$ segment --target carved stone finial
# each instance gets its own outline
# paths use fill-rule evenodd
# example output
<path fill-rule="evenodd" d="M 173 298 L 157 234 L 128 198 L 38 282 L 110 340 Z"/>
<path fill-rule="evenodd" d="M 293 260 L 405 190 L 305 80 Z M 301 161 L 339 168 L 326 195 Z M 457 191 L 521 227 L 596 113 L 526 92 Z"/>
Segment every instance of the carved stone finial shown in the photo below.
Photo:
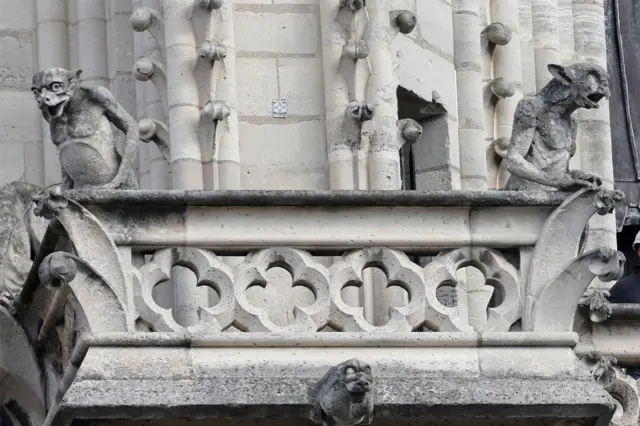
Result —
<path fill-rule="evenodd" d="M 343 51 L 343 55 L 353 60 L 366 59 L 369 55 L 369 48 L 364 40 L 358 40 L 356 41 L 347 43 L 344 47 Z"/>
<path fill-rule="evenodd" d="M 500 22 L 494 22 L 486 27 L 483 31 L 489 41 L 494 44 L 503 46 L 507 44 L 511 41 L 512 37 L 512 31 L 510 27 Z"/>
<path fill-rule="evenodd" d="M 393 21 L 395 25 L 402 34 L 410 34 L 414 30 L 417 25 L 417 20 L 416 15 L 406 9 L 401 11 L 395 13 L 397 13 Z"/>
<path fill-rule="evenodd" d="M 59 151 L 64 189 L 79 189 L 100 187 L 115 189 L 137 189 L 137 181 L 133 170 L 139 141 L 137 123 L 118 102 L 110 91 L 102 86 L 92 86 L 80 82 L 81 70 L 70 71 L 60 68 L 48 68 L 33 75 L 31 88 L 43 117 L 49 124 L 52 142 L 57 146 L 64 145 L 64 149 Z M 122 153 L 117 149 L 111 128 L 111 123 L 126 135 Z"/>
<path fill-rule="evenodd" d="M 311 393 L 312 406 L 310 418 L 314 422 L 321 425 L 352 426 L 372 424 L 374 404 L 373 379 L 370 366 L 366 363 L 357 359 L 351 359 L 330 369 L 315 386 Z"/>
<path fill-rule="evenodd" d="M 197 7 L 207 10 L 216 10 L 221 8 L 224 3 L 224 0 L 196 0 L 195 2 Z"/>
<path fill-rule="evenodd" d="M 32 199 L 36 206 L 34 210 L 34 215 L 45 219 L 50 220 L 59 215 L 62 210 L 68 205 L 68 199 L 62 195 L 60 187 L 55 187 L 53 188 L 34 195 Z"/>
<path fill-rule="evenodd" d="M 585 307 L 589 310 L 589 317 L 593 323 L 601 322 L 609 318 L 612 311 L 611 306 L 608 300 L 609 295 L 609 291 L 593 288 L 591 288 L 581 297 L 579 305 Z"/>
<path fill-rule="evenodd" d="M 374 112 L 374 106 L 369 104 L 363 103 L 356 101 L 352 101 L 348 106 L 346 111 L 348 116 L 355 121 L 360 122 L 369 121 L 373 118 Z"/>
<path fill-rule="evenodd" d="M 352 11 L 353 12 L 360 10 L 366 6 L 366 0 L 340 0 L 340 8 L 343 9 L 348 9 Z"/>
<path fill-rule="evenodd" d="M 57 287 L 62 283 L 67 283 L 71 281 L 75 278 L 77 271 L 76 264 L 68 253 L 60 252 L 54 252 L 45 258 L 38 268 L 39 279 L 41 283 Z"/>
<path fill-rule="evenodd" d="M 513 131 L 505 166 L 511 176 L 506 185 L 507 190 L 521 190 L 574 191 L 581 188 L 601 185 L 601 179 L 595 175 L 579 170 L 569 170 L 569 163 L 576 150 L 576 137 L 575 124 L 569 117 L 579 108 L 598 108 L 598 104 L 602 99 L 611 96 L 608 84 L 609 74 L 601 67 L 595 64 L 586 62 L 565 66 L 550 64 L 548 68 L 553 77 L 535 97 L 523 99 L 519 102 L 514 115 Z M 567 117 L 557 121 L 556 117 Z"/>
<path fill-rule="evenodd" d="M 226 118 L 230 115 L 230 110 L 228 106 L 225 102 L 221 101 L 208 101 L 202 109 L 202 114 L 210 118 L 214 121 L 224 120 Z"/>
<path fill-rule="evenodd" d="M 205 41 L 201 46 L 199 50 L 199 54 L 201 58 L 205 58 L 214 61 L 225 59 L 227 55 L 227 50 L 226 46 L 216 42 L 212 41 Z"/>
<path fill-rule="evenodd" d="M 617 364 L 617 358 L 610 356 L 603 356 L 594 352 L 581 359 L 590 369 L 590 371 L 595 381 L 602 386 L 606 387 L 612 384 L 616 380 L 617 374 L 615 368 Z"/>

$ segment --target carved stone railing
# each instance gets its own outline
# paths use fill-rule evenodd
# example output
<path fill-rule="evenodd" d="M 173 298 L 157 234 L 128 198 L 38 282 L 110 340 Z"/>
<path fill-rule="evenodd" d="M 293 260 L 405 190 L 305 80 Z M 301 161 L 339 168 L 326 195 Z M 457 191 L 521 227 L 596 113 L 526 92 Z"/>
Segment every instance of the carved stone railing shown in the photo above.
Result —
<path fill-rule="evenodd" d="M 496 392 L 512 393 L 510 386 L 527 387 L 516 404 L 529 407 L 531 390 L 557 386 L 554 396 L 566 392 L 568 399 L 555 405 L 549 400 L 545 416 L 598 418 L 605 425 L 613 412 L 613 404 L 588 376 L 571 350 L 578 340 L 572 325 L 581 297 L 595 276 L 607 281 L 618 277 L 625 258 L 609 247 L 581 253 L 580 239 L 591 215 L 611 213 L 617 194 L 603 190 L 585 189 L 572 195 L 513 192 L 368 192 L 243 191 L 231 192 L 173 191 L 105 191 L 56 193 L 38 198 L 33 211 L 51 221 L 44 235 L 25 229 L 36 253 L 30 270 L 9 262 L 26 249 L 9 237 L 0 271 L 6 289 L 22 288 L 8 295 L 5 303 L 23 323 L 39 324 L 32 339 L 42 346 L 60 345 L 59 362 L 66 366 L 59 374 L 46 425 L 83 415 L 85 409 L 102 419 L 96 404 L 116 404 L 118 382 L 136 392 L 158 380 L 165 380 L 149 348 L 171 365 L 184 365 L 184 380 L 198 380 L 196 370 L 216 375 L 220 367 L 232 375 L 244 374 L 235 363 L 257 362 L 268 370 L 282 367 L 284 393 L 291 395 L 301 392 L 287 377 L 307 364 L 316 369 L 340 364 L 345 353 L 365 358 L 373 367 L 422 371 L 415 361 L 428 362 L 429 353 L 437 354 L 427 376 L 441 372 L 490 380 L 513 375 L 514 383 L 498 385 Z M 175 266 L 191 269 L 200 288 L 185 289 L 197 293 L 199 306 L 172 306 L 160 295 L 184 290 L 186 284 L 171 278 Z M 269 271 L 279 267 L 291 274 L 292 286 L 309 288 L 311 297 L 298 297 L 281 283 L 267 296 L 254 292 L 254 287 L 268 288 L 274 283 Z M 121 400 L 133 412 L 144 411 L 149 418 L 159 415 L 164 393 L 145 401 Z M 381 299 L 374 286 L 401 287 L 406 293 L 400 297 Z M 197 321 L 188 325 L 176 320 L 175 309 L 196 309 Z M 402 418 L 404 403 L 376 396 L 376 403 L 396 407 L 386 412 Z M 226 366 L 215 367 L 191 358 L 200 351 L 224 362 Z M 402 382 L 399 371 L 383 381 L 389 396 Z M 267 393 L 252 403 L 266 407 L 276 404 Z M 476 268 L 481 277 L 459 274 L 467 266 Z M 467 404 L 490 404 L 473 400 L 477 390 L 469 389 Z M 513 348 L 528 347 L 528 355 L 520 360 Z M 204 404 L 203 395 L 189 394 L 192 404 Z M 189 348 L 188 359 L 182 359 L 174 347 Z M 420 403 L 427 407 L 445 403 L 427 398 Z M 370 268 L 382 269 L 387 281 L 372 274 Z M 288 302 L 293 314 L 277 317 Z M 134 371 L 123 362 L 139 357 Z M 535 406 L 518 411 L 535 417 Z M 229 348 L 243 348 L 237 361 Z M 461 359 L 449 370 L 447 359 Z M 546 372 L 535 365 L 555 365 Z M 230 414 L 208 410 L 206 416 Z M 375 351 L 381 345 L 390 347 L 385 353 Z M 382 310 L 387 321 L 377 321 Z M 191 408 L 185 399 L 184 414 Z M 442 288 L 453 289 L 443 297 Z M 340 354 L 325 348 L 340 348 Z"/>

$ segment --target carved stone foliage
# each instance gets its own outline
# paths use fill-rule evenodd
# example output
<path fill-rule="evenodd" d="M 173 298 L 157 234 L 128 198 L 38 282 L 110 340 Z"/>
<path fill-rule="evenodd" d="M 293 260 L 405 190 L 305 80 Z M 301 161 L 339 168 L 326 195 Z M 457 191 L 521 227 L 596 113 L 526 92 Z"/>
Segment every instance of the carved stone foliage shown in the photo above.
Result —
<path fill-rule="evenodd" d="M 481 272 L 485 279 L 485 286 L 492 287 L 491 292 L 483 292 L 489 295 L 497 292 L 498 305 L 489 308 L 489 299 L 469 301 L 469 303 L 481 303 L 486 311 L 487 319 L 481 331 L 508 331 L 511 325 L 521 317 L 522 311 L 519 276 L 518 272 L 498 251 L 481 247 L 450 250 L 440 253 L 436 259 L 424 268 L 425 277 L 428 288 L 437 288 L 448 283 L 456 283 L 457 287 L 462 284 L 457 281 L 457 271 L 466 266 L 473 266 Z M 447 329 L 451 331 L 461 330 L 466 327 L 457 322 L 450 328 L 442 325 L 438 325 L 438 330 Z M 465 286 L 464 292 L 468 298 L 477 298 L 476 289 Z M 455 318 L 456 308 L 447 308 L 450 317 Z"/>
<path fill-rule="evenodd" d="M 605 290 L 594 288 L 592 288 L 587 290 L 580 300 L 579 305 L 586 308 L 588 311 L 590 320 L 596 323 L 604 321 L 610 316 L 612 311 L 611 306 L 608 300 L 609 292 Z"/>
<path fill-rule="evenodd" d="M 187 249 L 166 249 L 155 254 L 152 260 L 143 266 L 134 276 L 136 305 L 141 318 L 154 327 L 158 331 L 186 331 L 193 332 L 198 331 L 219 332 L 227 328 L 232 324 L 234 316 L 234 297 L 233 275 L 232 270 L 210 251 L 197 249 L 185 248 Z M 193 326 L 185 328 L 176 322 L 172 315 L 171 310 L 158 305 L 153 296 L 153 288 L 157 285 L 170 279 L 172 266 L 183 266 L 188 268 L 196 274 L 198 286 L 207 286 L 216 291 L 219 297 L 219 302 L 213 307 L 199 306 L 198 311 L 200 322 Z"/>
<path fill-rule="evenodd" d="M 604 387 L 611 385 L 617 379 L 617 372 L 615 368 L 617 364 L 616 358 L 609 356 L 603 356 L 596 353 L 592 353 L 580 360 L 590 369 L 590 372 L 594 380 L 599 384 Z"/>
<path fill-rule="evenodd" d="M 276 247 L 251 253 L 232 271 L 213 252 L 197 249 L 166 249 L 156 253 L 151 260 L 134 273 L 135 303 L 141 319 L 158 331 L 182 331 L 221 332 L 233 325 L 241 331 L 252 332 L 315 332 L 329 325 L 337 331 L 363 332 L 406 331 L 416 330 L 426 324 L 435 331 L 473 331 L 458 315 L 457 310 L 443 306 L 436 298 L 437 280 L 425 281 L 424 271 L 401 252 L 385 248 L 367 248 L 347 253 L 328 269 L 307 252 L 285 247 Z M 219 296 L 219 302 L 213 307 L 199 306 L 200 324 L 185 328 L 175 321 L 170 310 L 162 307 L 154 300 L 152 288 L 170 279 L 171 268 L 177 265 L 185 266 L 197 274 L 198 284 L 213 288 Z M 390 307 L 390 322 L 377 327 L 366 320 L 363 306 L 349 306 L 343 299 L 341 292 L 346 287 L 364 285 L 363 271 L 370 267 L 378 267 L 387 274 L 388 286 L 400 286 L 408 292 L 409 299 L 404 306 Z M 276 323 L 268 316 L 275 304 L 260 305 L 247 294 L 250 287 L 267 287 L 267 271 L 275 267 L 284 269 L 291 274 L 293 287 L 302 286 L 310 290 L 315 300 L 308 306 L 293 306 L 293 320 L 285 325 Z"/>
<path fill-rule="evenodd" d="M 373 417 L 374 405 L 373 378 L 371 368 L 367 363 L 357 359 L 352 359 L 329 369 L 327 373 L 319 380 L 310 393 L 312 407 L 310 417 L 313 422 L 322 425 L 333 425 L 354 426 L 371 424 Z"/>

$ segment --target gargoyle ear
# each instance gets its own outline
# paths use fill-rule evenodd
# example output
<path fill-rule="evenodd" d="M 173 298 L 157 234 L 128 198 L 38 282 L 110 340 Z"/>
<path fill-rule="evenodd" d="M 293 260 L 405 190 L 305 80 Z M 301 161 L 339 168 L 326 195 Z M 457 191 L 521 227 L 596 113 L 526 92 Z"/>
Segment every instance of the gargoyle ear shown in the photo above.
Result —
<path fill-rule="evenodd" d="M 565 67 L 555 64 L 549 64 L 548 69 L 549 71 L 555 79 L 566 85 L 571 85 L 573 80 L 570 74 Z"/>
<path fill-rule="evenodd" d="M 80 75 L 81 75 L 83 71 L 80 69 L 75 69 L 77 70 L 68 71 L 68 77 L 70 82 L 72 83 L 76 83 L 79 81 Z"/>

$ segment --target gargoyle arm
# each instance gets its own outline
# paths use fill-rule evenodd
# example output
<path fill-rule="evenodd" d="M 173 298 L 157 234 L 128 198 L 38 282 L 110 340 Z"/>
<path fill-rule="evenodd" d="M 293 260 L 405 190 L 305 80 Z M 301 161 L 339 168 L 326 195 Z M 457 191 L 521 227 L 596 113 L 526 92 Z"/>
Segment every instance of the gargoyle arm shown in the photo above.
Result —
<path fill-rule="evenodd" d="M 131 115 L 122 107 L 111 93 L 105 88 L 101 86 L 95 87 L 86 87 L 92 98 L 96 103 L 104 108 L 105 117 L 126 135 L 123 149 L 121 162 L 117 174 L 111 183 L 105 186 L 112 188 L 116 188 L 126 181 L 133 169 L 136 156 L 136 152 L 139 139 L 139 132 L 137 123 Z"/>
<path fill-rule="evenodd" d="M 536 106 L 532 100 L 523 99 L 519 102 L 514 115 L 514 120 L 512 136 L 505 161 L 505 168 L 512 174 L 533 182 L 552 187 L 560 188 L 562 183 L 568 184 L 562 180 L 573 180 L 568 175 L 563 178 L 562 176 L 549 176 L 531 164 L 525 157 L 530 148 L 534 138 L 537 125 L 537 115 Z"/>

